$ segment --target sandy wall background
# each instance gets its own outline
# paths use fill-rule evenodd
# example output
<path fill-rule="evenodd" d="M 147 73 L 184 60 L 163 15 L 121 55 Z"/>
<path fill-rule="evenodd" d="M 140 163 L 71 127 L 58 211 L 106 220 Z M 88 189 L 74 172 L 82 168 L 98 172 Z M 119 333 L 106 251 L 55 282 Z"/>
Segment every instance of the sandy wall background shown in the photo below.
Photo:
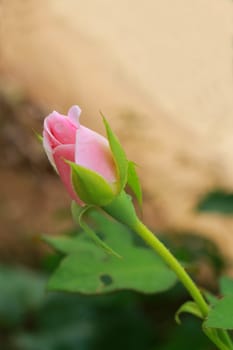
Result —
<path fill-rule="evenodd" d="M 46 111 L 53 109 L 65 112 L 71 104 L 79 104 L 83 110 L 82 123 L 103 132 L 99 109 L 107 116 L 125 147 L 130 158 L 138 163 L 145 195 L 145 220 L 152 226 L 165 229 L 199 232 L 217 242 L 226 256 L 233 258 L 233 217 L 224 218 L 218 215 L 196 214 L 193 209 L 201 196 L 207 191 L 218 187 L 233 191 L 233 48 L 233 2 L 229 0 L 192 0 L 158 1 L 120 0 L 116 3 L 105 0 L 70 0 L 12 1 L 2 0 L 0 4 L 0 69 L 3 88 L 6 81 L 14 84 Z"/>

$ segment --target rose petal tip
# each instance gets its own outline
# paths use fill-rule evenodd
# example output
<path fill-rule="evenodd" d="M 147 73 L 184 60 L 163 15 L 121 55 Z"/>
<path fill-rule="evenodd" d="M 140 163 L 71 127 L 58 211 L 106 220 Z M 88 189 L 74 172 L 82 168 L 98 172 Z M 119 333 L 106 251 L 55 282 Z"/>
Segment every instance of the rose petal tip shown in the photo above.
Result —
<path fill-rule="evenodd" d="M 77 126 L 79 126 L 79 120 L 81 112 L 81 108 L 79 106 L 75 105 L 71 107 L 68 112 L 68 116 L 73 123 Z"/>

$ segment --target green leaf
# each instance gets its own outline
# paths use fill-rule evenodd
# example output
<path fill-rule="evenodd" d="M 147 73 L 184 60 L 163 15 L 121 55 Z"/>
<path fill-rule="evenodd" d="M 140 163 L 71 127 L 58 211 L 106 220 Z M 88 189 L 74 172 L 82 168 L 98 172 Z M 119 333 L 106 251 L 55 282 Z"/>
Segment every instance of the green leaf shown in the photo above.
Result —
<path fill-rule="evenodd" d="M 135 164 L 131 161 L 129 161 L 128 164 L 128 184 L 132 190 L 136 197 L 141 207 L 142 203 L 142 192 L 141 188 L 140 181 L 135 168 Z"/>
<path fill-rule="evenodd" d="M 120 224 L 105 217 L 95 214 L 96 229 L 99 235 L 103 237 L 104 242 L 122 255 L 123 259 L 118 259 L 114 256 L 108 255 L 102 250 L 98 249 L 92 242 L 85 241 L 85 248 L 83 244 L 83 233 L 76 237 L 69 237 L 70 242 L 66 242 L 66 248 L 62 247 L 61 242 L 55 242 L 56 245 L 67 252 L 68 256 L 64 258 L 60 265 L 51 278 L 48 286 L 50 290 L 55 290 L 73 292 L 77 292 L 87 294 L 99 294 L 123 289 L 127 289 L 150 293 L 160 292 L 166 290 L 174 285 L 176 278 L 174 274 L 152 250 L 137 246 L 133 243 L 130 231 Z"/>
<path fill-rule="evenodd" d="M 67 236 L 43 236 L 43 240 L 53 248 L 57 251 L 63 254 L 79 253 L 81 251 L 86 252 L 87 250 L 91 252 L 91 254 L 95 254 L 102 256 L 102 253 L 100 249 L 94 244 L 92 244 L 92 240 L 87 236 L 83 234 L 82 235 L 72 236 L 71 237 Z"/>
<path fill-rule="evenodd" d="M 233 279 L 230 278 L 226 276 L 222 276 L 220 280 L 220 288 L 221 292 L 224 296 L 227 295 L 233 295 Z"/>
<path fill-rule="evenodd" d="M 71 166 L 72 172 L 72 182 L 75 190 L 80 199 L 87 204 L 102 206 L 107 204 L 111 202 L 115 195 L 112 188 L 108 182 L 101 176 L 97 173 L 90 170 L 86 168 L 69 161 L 66 162 Z"/>
<path fill-rule="evenodd" d="M 223 296 L 221 299 L 215 298 L 212 309 L 210 311 L 207 320 L 205 324 L 207 327 L 227 329 L 233 329 L 233 293 L 233 279 L 230 278 L 226 276 L 222 276 L 220 280 L 220 291 Z"/>
<path fill-rule="evenodd" d="M 214 328 L 229 329 L 233 329 L 233 295 L 227 295 L 218 301 L 210 311 L 208 315 L 207 321 L 205 322 L 205 326 L 208 327 Z"/>
<path fill-rule="evenodd" d="M 109 143 L 117 169 L 118 174 L 119 178 L 119 183 L 118 194 L 124 188 L 127 182 L 128 168 L 128 162 L 126 157 L 125 152 L 118 139 L 111 129 L 107 121 L 103 115 L 102 115 Z"/>
<path fill-rule="evenodd" d="M 180 318 L 180 314 L 183 313 L 188 313 L 193 315 L 199 318 L 203 319 L 202 313 L 198 306 L 195 302 L 191 301 L 187 301 L 189 302 L 184 303 L 178 310 L 175 315 L 175 319 L 178 324 L 181 324 Z"/>
<path fill-rule="evenodd" d="M 204 294 L 206 299 L 211 306 L 213 306 L 218 302 L 218 298 L 214 295 L 208 291 L 205 291 Z"/>
<path fill-rule="evenodd" d="M 223 214 L 228 215 L 232 215 L 233 213 L 233 193 L 228 193 L 222 190 L 216 190 L 211 192 L 207 193 L 207 195 L 202 198 L 197 207 L 197 210 L 201 212 L 210 212 Z"/>

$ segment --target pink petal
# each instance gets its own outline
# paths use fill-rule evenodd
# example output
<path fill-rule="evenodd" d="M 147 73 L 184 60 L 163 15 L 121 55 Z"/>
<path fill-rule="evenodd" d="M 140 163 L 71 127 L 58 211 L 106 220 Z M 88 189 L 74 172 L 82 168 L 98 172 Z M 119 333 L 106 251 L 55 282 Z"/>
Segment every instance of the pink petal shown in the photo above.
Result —
<path fill-rule="evenodd" d="M 77 128 L 67 117 L 60 114 L 56 112 L 54 112 L 48 116 L 45 120 L 44 124 L 44 128 L 48 134 L 49 135 L 49 139 L 52 149 L 60 144 L 75 144 L 76 132 Z"/>
<path fill-rule="evenodd" d="M 75 105 L 71 107 L 68 112 L 68 117 L 72 124 L 73 123 L 76 127 L 77 129 L 80 125 L 79 120 L 81 112 L 81 110 L 79 106 Z"/>
<path fill-rule="evenodd" d="M 55 163 L 62 181 L 66 188 L 71 198 L 78 202 L 80 205 L 81 203 L 80 199 L 77 196 L 73 188 L 72 184 L 71 175 L 71 171 L 70 166 L 63 160 L 68 160 L 74 162 L 74 154 L 75 149 L 74 145 L 59 145 L 61 146 L 56 147 L 53 154 Z"/>
<path fill-rule="evenodd" d="M 61 117 L 61 116 L 58 112 L 54 111 L 46 117 L 44 121 L 44 131 L 46 132 L 47 136 L 47 140 L 52 148 L 53 148 L 59 145 L 60 143 L 56 138 L 51 131 L 51 129 L 53 122 L 57 120 L 57 119 Z"/>
<path fill-rule="evenodd" d="M 104 137 L 93 131 L 81 125 L 76 134 L 75 159 L 76 163 L 94 171 L 104 177 L 107 181 L 112 182 L 116 182 L 116 168 L 114 162 L 108 142 Z"/>
<path fill-rule="evenodd" d="M 52 165 L 55 169 L 57 171 L 53 156 L 53 150 L 50 142 L 50 138 L 48 133 L 45 129 L 43 132 L 43 146 L 49 160 Z"/>

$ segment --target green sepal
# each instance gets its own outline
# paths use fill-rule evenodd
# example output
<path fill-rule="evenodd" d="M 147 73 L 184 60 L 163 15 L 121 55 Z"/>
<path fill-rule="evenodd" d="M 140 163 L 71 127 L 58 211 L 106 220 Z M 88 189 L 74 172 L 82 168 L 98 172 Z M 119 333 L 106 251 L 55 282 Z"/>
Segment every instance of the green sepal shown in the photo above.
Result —
<path fill-rule="evenodd" d="M 32 129 L 38 141 L 42 144 L 43 142 L 43 136 L 39 133 L 33 129 Z"/>
<path fill-rule="evenodd" d="M 119 180 L 118 183 L 118 193 L 120 193 L 122 189 L 124 189 L 125 186 L 127 182 L 128 172 L 128 160 L 127 160 L 125 152 L 118 139 L 111 129 L 110 126 L 104 116 L 102 115 L 109 143 L 113 156 L 114 161 L 116 166 Z"/>
<path fill-rule="evenodd" d="M 180 315 L 182 313 L 188 313 L 193 315 L 201 319 L 203 319 L 203 316 L 201 311 L 196 303 L 192 301 L 187 301 L 189 302 L 185 302 L 178 310 L 175 315 L 175 319 L 178 324 L 181 324 Z"/>
<path fill-rule="evenodd" d="M 131 198 L 125 191 L 122 191 L 119 195 L 115 197 L 113 201 L 107 205 L 102 207 L 102 208 L 107 214 L 111 216 L 116 220 L 125 225 L 126 225 L 132 229 L 134 229 L 138 221 L 137 215 Z"/>
<path fill-rule="evenodd" d="M 70 161 L 65 161 L 70 165 L 72 173 L 72 181 L 74 189 L 78 196 L 84 203 L 93 205 L 100 206 L 106 205 L 111 202 L 116 194 L 114 193 L 113 189 L 107 181 L 101 176 L 97 173 Z"/>
<path fill-rule="evenodd" d="M 88 211 L 92 210 L 94 206 L 89 205 L 82 207 L 78 205 L 75 201 L 72 201 L 71 208 L 73 218 L 76 224 L 77 224 L 82 228 L 85 233 L 87 233 L 90 238 L 100 247 L 107 253 L 114 256 L 118 258 L 123 258 L 109 246 L 102 240 L 99 237 L 91 227 L 85 222 L 85 217 L 84 219 L 85 214 L 88 214 Z"/>
<path fill-rule="evenodd" d="M 135 167 L 135 163 L 131 161 L 129 161 L 128 164 L 128 178 L 127 182 L 129 186 L 135 195 L 138 202 L 141 207 L 142 205 L 142 193 L 140 181 Z"/>
<path fill-rule="evenodd" d="M 78 204 L 73 200 L 71 203 L 71 212 L 73 220 L 74 220 L 75 224 L 79 225 L 79 218 L 82 213 L 84 207 Z"/>

